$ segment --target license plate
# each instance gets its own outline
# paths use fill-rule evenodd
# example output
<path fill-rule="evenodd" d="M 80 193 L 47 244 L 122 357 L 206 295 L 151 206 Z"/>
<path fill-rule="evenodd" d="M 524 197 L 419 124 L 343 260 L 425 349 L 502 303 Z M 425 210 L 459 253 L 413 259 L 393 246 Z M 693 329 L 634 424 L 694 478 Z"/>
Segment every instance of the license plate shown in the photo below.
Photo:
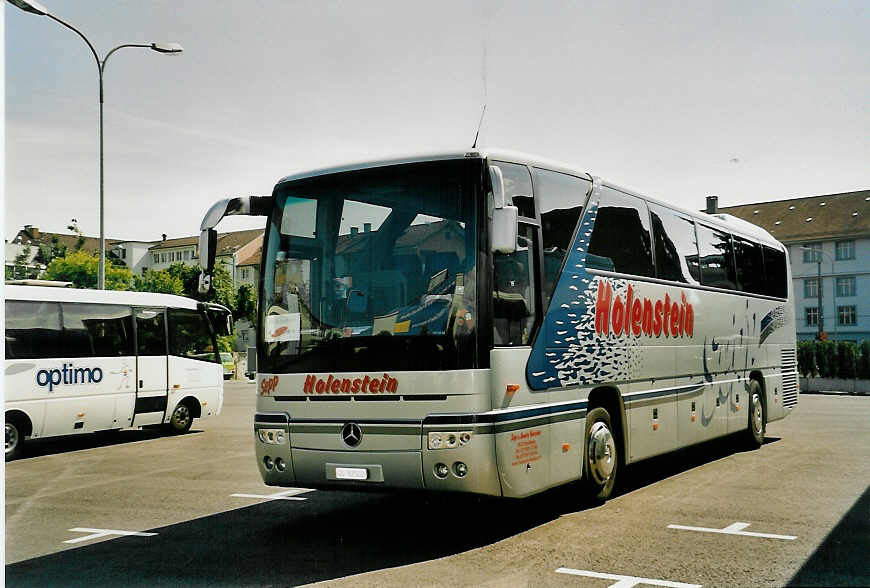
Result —
<path fill-rule="evenodd" d="M 368 477 L 368 470 L 364 468 L 357 468 L 337 467 L 335 471 L 336 479 L 357 480 L 366 480 Z"/>

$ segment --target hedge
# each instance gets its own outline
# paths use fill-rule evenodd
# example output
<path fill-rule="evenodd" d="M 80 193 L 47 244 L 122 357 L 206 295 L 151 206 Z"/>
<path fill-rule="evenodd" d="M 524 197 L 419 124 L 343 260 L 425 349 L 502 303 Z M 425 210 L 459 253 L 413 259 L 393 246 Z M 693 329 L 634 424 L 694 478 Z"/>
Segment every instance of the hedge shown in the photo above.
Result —
<path fill-rule="evenodd" d="M 860 346 L 850 342 L 814 341 L 799 341 L 797 353 L 798 369 L 799 373 L 805 377 L 839 378 L 846 379 L 870 379 L 870 341 L 864 340 Z"/>

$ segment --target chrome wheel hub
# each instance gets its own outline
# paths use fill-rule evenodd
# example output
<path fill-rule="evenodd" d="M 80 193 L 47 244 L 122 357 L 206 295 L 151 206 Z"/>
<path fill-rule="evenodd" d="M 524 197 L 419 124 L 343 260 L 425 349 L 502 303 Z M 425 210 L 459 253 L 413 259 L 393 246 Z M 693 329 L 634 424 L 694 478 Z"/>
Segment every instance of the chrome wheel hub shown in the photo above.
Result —
<path fill-rule="evenodd" d="M 187 423 L 190 418 L 190 412 L 186 405 L 179 405 L 174 412 L 172 418 L 172 424 L 177 428 L 181 428 L 185 427 Z"/>
<path fill-rule="evenodd" d="M 603 484 L 609 479 L 615 467 L 616 453 L 615 441 L 607 425 L 602 422 L 596 422 L 590 431 L 587 446 L 587 463 L 589 467 L 589 472 L 597 484 Z"/>
<path fill-rule="evenodd" d="M 19 438 L 17 429 L 13 426 L 9 424 L 5 424 L 5 452 L 8 453 L 15 449 L 18 444 Z"/>
<path fill-rule="evenodd" d="M 753 394 L 752 399 L 753 410 L 752 415 L 752 424 L 754 431 L 757 435 L 760 435 L 763 429 L 763 410 L 760 398 L 758 394 Z"/>

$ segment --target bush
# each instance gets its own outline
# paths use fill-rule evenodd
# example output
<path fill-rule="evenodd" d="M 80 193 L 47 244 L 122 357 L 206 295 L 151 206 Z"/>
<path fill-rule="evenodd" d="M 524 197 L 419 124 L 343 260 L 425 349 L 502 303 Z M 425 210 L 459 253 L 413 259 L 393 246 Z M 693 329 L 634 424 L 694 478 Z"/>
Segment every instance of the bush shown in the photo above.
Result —
<path fill-rule="evenodd" d="M 856 347 L 854 343 L 840 341 L 836 346 L 837 351 L 836 355 L 837 359 L 837 377 L 845 379 L 854 379 L 856 376 Z"/>
<path fill-rule="evenodd" d="M 857 378 L 866 379 L 870 380 L 870 340 L 864 340 L 860 346 L 860 356 L 858 360 L 857 371 Z"/>
<path fill-rule="evenodd" d="M 815 357 L 815 346 L 813 341 L 800 341 L 798 344 L 798 352 L 797 357 L 798 365 L 798 369 L 801 375 L 805 377 L 811 377 L 818 374 L 818 370 Z"/>

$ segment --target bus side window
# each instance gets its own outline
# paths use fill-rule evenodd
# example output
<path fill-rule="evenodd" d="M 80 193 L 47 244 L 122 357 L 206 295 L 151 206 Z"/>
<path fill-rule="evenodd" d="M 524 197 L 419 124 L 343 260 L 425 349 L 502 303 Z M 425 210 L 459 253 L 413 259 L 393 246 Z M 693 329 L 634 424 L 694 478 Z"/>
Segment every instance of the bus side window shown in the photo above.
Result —
<path fill-rule="evenodd" d="M 763 258 L 762 249 L 759 244 L 734 236 L 734 241 L 736 265 L 738 283 L 742 291 L 755 294 L 764 294 L 765 290 Z"/>
<path fill-rule="evenodd" d="M 204 361 L 219 363 L 219 358 L 214 347 L 211 331 L 205 315 L 199 311 L 173 308 L 168 310 L 169 331 L 170 335 L 169 345 L 171 355 Z"/>
<path fill-rule="evenodd" d="M 137 354 L 140 356 L 155 356 L 166 355 L 166 342 L 164 324 L 164 314 L 163 309 L 136 309 L 137 347 Z"/>
<path fill-rule="evenodd" d="M 63 330 L 62 343 L 64 357 L 116 357 L 133 355 L 132 314 L 130 307 L 98 304 L 62 303 Z"/>
<path fill-rule="evenodd" d="M 648 209 L 644 201 L 636 197 L 622 193 L 604 186 L 588 248 L 586 262 L 587 268 L 640 276 L 655 277 L 655 272 L 653 267 Z"/>
<path fill-rule="evenodd" d="M 786 259 L 785 252 L 765 246 L 763 246 L 765 277 L 765 294 L 782 298 L 786 298 L 788 294 Z"/>
<path fill-rule="evenodd" d="M 699 249 L 702 283 L 707 286 L 733 290 L 737 290 L 733 251 L 730 234 L 701 225 L 697 225 L 698 245 Z"/>
<path fill-rule="evenodd" d="M 543 281 L 542 288 L 544 313 L 548 307 L 554 290 L 567 252 L 572 247 L 572 238 L 582 214 L 582 206 L 591 185 L 589 180 L 553 171 L 535 168 L 535 194 L 540 209 L 543 250 Z"/>
<path fill-rule="evenodd" d="M 701 280 L 698 257 L 698 246 L 696 237 L 694 221 L 667 208 L 650 203 L 649 205 L 655 242 L 656 276 L 661 279 L 684 283 L 699 284 Z"/>
<path fill-rule="evenodd" d="M 534 289 L 535 263 L 537 244 L 534 226 L 521 223 L 519 227 L 518 244 L 516 252 L 509 254 L 494 254 L 493 276 L 494 280 L 493 305 L 493 328 L 494 344 L 498 346 L 528 345 L 532 337 L 536 314 Z"/>
<path fill-rule="evenodd" d="M 532 218 L 536 218 L 535 208 L 532 193 L 532 185 L 530 173 L 526 167 L 522 165 L 506 162 L 498 161 L 493 163 L 502 171 L 504 183 L 506 203 L 511 203 L 518 208 L 518 215 L 522 217 Z"/>
<path fill-rule="evenodd" d="M 59 304 L 51 302 L 7 301 L 5 303 L 5 359 L 36 359 L 60 357 L 60 336 L 62 331 L 60 321 Z"/>

